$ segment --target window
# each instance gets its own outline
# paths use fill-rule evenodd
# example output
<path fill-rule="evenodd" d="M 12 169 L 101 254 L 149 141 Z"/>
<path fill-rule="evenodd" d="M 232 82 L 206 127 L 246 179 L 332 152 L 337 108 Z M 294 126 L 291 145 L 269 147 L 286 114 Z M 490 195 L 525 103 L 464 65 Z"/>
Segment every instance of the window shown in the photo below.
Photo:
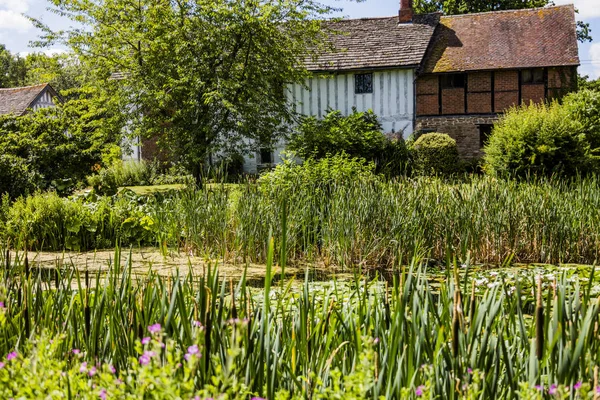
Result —
<path fill-rule="evenodd" d="M 260 151 L 260 164 L 273 164 L 274 160 L 273 153 L 270 148 L 261 148 Z"/>
<path fill-rule="evenodd" d="M 466 74 L 451 74 L 449 75 L 445 75 L 441 76 L 441 83 L 442 89 L 465 88 L 466 82 Z"/>
<path fill-rule="evenodd" d="M 487 143 L 491 134 L 493 127 L 493 125 L 489 124 L 481 124 L 483 125 L 479 125 L 480 143 L 480 148 L 483 148 Z"/>
<path fill-rule="evenodd" d="M 540 68 L 536 69 L 529 69 L 521 71 L 521 80 L 522 84 L 540 84 L 544 83 L 544 69 Z"/>
<path fill-rule="evenodd" d="M 364 94 L 373 93 L 373 73 L 367 73 L 365 74 L 355 74 L 355 94 Z"/>

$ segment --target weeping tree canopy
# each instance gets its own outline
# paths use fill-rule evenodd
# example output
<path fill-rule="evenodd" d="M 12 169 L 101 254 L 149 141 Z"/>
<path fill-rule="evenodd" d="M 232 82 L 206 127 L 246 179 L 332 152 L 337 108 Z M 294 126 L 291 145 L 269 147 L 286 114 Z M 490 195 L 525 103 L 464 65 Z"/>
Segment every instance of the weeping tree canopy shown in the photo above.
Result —
<path fill-rule="evenodd" d="M 295 118 L 285 92 L 287 84 L 304 82 L 308 74 L 303 65 L 303 58 L 313 56 L 322 48 L 324 31 L 319 21 L 335 9 L 311 0 L 52 0 L 54 12 L 71 19 L 79 28 L 55 32 L 37 21 L 33 21 L 45 32 L 37 45 L 48 45 L 58 42 L 68 45 L 89 68 L 94 71 L 103 88 L 118 102 L 130 121 L 132 134 L 160 138 L 159 143 L 187 166 L 199 180 L 201 165 L 212 152 L 244 152 L 252 150 L 253 143 L 271 144 L 280 136 L 285 125 Z"/>

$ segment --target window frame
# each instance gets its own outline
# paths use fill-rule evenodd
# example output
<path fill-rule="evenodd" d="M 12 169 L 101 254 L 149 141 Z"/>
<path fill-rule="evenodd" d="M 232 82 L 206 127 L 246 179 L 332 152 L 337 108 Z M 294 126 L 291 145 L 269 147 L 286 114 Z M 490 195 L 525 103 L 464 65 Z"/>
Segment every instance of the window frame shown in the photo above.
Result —
<path fill-rule="evenodd" d="M 354 76 L 355 80 L 354 81 L 354 91 L 356 95 L 363 94 L 373 94 L 374 86 L 374 74 L 371 72 L 367 72 L 363 73 L 355 73 Z M 369 82 L 365 82 L 365 78 L 369 77 Z"/>
<path fill-rule="evenodd" d="M 538 85 L 545 84 L 545 68 L 528 68 L 527 69 L 523 69 L 519 71 L 520 75 L 520 81 L 522 85 Z M 529 73 L 531 77 L 530 81 L 525 79 L 525 73 Z M 539 74 L 536 80 L 536 71 Z"/>
<path fill-rule="evenodd" d="M 453 74 L 445 74 L 440 76 L 440 86 L 442 90 L 455 89 L 466 89 L 467 85 L 467 73 L 455 73 Z M 459 85 L 454 81 L 461 77 L 462 83 Z"/>

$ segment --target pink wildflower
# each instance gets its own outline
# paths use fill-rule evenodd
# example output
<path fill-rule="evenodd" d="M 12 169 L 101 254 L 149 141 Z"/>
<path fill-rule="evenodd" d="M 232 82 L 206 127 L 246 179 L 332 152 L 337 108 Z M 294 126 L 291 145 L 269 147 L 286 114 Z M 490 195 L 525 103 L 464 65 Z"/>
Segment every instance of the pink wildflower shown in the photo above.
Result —
<path fill-rule="evenodd" d="M 576 383 L 573 387 L 575 390 L 579 390 L 582 386 L 582 381 L 581 383 L 580 381 Z"/>
<path fill-rule="evenodd" d="M 425 386 L 423 385 L 419 386 L 418 386 L 415 391 L 415 395 L 418 397 L 422 396 L 424 392 Z"/>
<path fill-rule="evenodd" d="M 12 360 L 16 358 L 17 358 L 17 352 L 13 351 L 14 352 L 9 353 L 6 358 L 7 360 L 8 361 Z"/>
<path fill-rule="evenodd" d="M 158 323 L 148 326 L 148 331 L 153 334 L 160 333 L 161 329 L 161 325 Z"/>
<path fill-rule="evenodd" d="M 88 374 L 90 377 L 94 376 L 97 372 L 97 368 L 93 366 L 88 372 Z"/>
<path fill-rule="evenodd" d="M 547 392 L 551 395 L 553 395 L 557 394 L 557 386 L 556 384 L 552 384 L 549 389 L 549 392 Z"/>
<path fill-rule="evenodd" d="M 87 371 L 87 362 L 83 362 L 80 367 L 79 371 L 81 372 L 79 373 L 86 373 Z"/>
<path fill-rule="evenodd" d="M 141 342 L 144 345 L 146 345 L 150 343 L 151 339 L 150 337 L 144 337 Z"/>
<path fill-rule="evenodd" d="M 107 393 L 106 389 L 102 389 L 99 394 L 100 399 L 102 400 L 106 400 L 107 398 Z"/>

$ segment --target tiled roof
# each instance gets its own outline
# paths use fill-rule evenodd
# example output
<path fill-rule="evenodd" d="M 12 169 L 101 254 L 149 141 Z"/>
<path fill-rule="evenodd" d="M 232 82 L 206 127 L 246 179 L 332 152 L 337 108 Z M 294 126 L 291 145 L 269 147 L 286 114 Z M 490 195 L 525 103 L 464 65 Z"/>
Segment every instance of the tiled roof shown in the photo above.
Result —
<path fill-rule="evenodd" d="M 397 16 L 393 17 L 343 20 L 325 23 L 335 32 L 330 35 L 329 40 L 335 51 L 327 51 L 319 55 L 318 60 L 306 60 L 305 64 L 308 70 L 315 71 L 326 71 L 349 70 L 376 68 L 417 66 L 421 63 L 439 18 L 439 14 L 430 14 L 414 17 L 413 23 L 399 24 Z"/>
<path fill-rule="evenodd" d="M 53 97 L 56 97 L 57 95 L 53 88 L 48 84 L 40 84 L 32 86 L 15 88 L 6 88 L 0 89 L 0 115 L 10 114 L 12 113 L 20 116 L 25 114 L 29 108 L 33 106 L 35 101 L 41 96 L 44 91 L 49 90 L 51 91 Z"/>
<path fill-rule="evenodd" d="M 571 5 L 532 9 L 515 10 L 442 17 L 434 35 L 430 49 L 427 53 L 421 73 L 436 73 L 481 70 L 512 69 L 532 67 L 567 66 L 575 66 L 579 65 L 574 9 Z"/>

